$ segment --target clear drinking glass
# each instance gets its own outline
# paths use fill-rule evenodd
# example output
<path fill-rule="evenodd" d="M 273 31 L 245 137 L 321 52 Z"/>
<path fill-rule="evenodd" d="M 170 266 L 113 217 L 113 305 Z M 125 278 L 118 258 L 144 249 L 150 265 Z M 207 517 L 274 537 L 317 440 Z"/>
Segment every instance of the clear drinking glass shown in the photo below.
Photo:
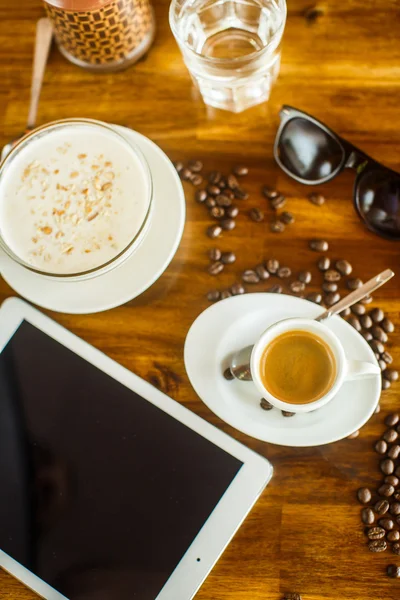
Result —
<path fill-rule="evenodd" d="M 280 44 L 286 20 L 286 0 L 172 0 L 170 8 L 170 22 L 171 28 L 181 50 L 186 65 L 206 104 L 211 106 L 236 112 L 240 112 L 252 106 L 268 100 L 272 86 L 278 75 L 280 66 Z"/>

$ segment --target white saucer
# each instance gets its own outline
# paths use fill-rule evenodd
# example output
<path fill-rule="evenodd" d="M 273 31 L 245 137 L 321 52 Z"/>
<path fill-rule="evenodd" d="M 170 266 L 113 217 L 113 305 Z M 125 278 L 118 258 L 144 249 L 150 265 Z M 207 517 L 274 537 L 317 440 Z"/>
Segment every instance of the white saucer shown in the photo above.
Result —
<path fill-rule="evenodd" d="M 264 411 L 260 406 L 260 395 L 252 382 L 228 381 L 223 377 L 223 371 L 229 364 L 231 355 L 236 351 L 255 342 L 257 338 L 269 325 L 283 318 L 298 316 L 314 318 L 323 310 L 309 301 L 286 295 L 262 293 L 232 297 L 214 304 L 202 313 L 192 325 L 187 335 L 184 352 L 185 367 L 192 385 L 205 404 L 220 418 L 235 428 L 259 440 L 286 446 L 316 446 L 333 442 L 346 437 L 364 425 L 374 412 L 380 397 L 381 381 L 379 374 L 371 378 L 345 382 L 340 391 L 328 405 L 311 413 L 296 415 L 292 417 L 283 417 L 280 410 Z M 334 317 L 324 323 L 341 339 L 347 358 L 377 363 L 369 344 L 352 327 L 339 317 Z"/>
<path fill-rule="evenodd" d="M 150 140 L 137 132 L 124 127 L 116 126 L 119 131 L 139 146 L 148 161 L 153 178 L 154 192 L 152 216 L 148 231 L 140 246 L 126 261 L 117 268 L 101 276 L 80 282 L 55 281 L 36 274 L 18 265 L 3 253 L 0 258 L 0 268 L 1 274 L 8 284 L 20 295 L 33 303 L 50 310 L 67 313 L 82 314 L 98 312 L 113 308 L 129 301 L 141 294 L 159 278 L 171 261 L 179 245 L 182 236 L 185 220 L 185 199 L 182 185 L 174 167 L 162 150 Z"/>

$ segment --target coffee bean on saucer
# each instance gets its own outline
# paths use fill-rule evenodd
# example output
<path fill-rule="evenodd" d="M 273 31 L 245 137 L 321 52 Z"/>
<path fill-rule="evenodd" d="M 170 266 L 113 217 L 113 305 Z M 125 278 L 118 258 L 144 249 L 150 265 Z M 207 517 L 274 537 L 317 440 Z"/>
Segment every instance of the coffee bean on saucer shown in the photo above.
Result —
<path fill-rule="evenodd" d="M 248 192 L 239 187 L 238 187 L 233 190 L 234 193 L 234 197 L 240 200 L 247 200 L 249 196 Z"/>
<path fill-rule="evenodd" d="M 383 439 L 388 443 L 393 443 L 398 439 L 399 435 L 397 431 L 395 429 L 391 428 L 385 431 L 383 435 Z"/>
<path fill-rule="evenodd" d="M 390 505 L 388 501 L 382 499 L 377 501 L 374 507 L 375 512 L 380 516 L 386 514 L 389 509 Z"/>
<path fill-rule="evenodd" d="M 322 194 L 316 193 L 313 192 L 308 195 L 308 198 L 311 203 L 317 206 L 322 206 L 325 202 L 325 198 Z"/>
<path fill-rule="evenodd" d="M 381 326 L 386 333 L 393 333 L 395 328 L 393 323 L 386 317 L 382 320 L 381 325 Z"/>
<path fill-rule="evenodd" d="M 371 332 L 374 338 L 383 343 L 387 343 L 388 339 L 388 336 L 384 330 L 378 325 L 373 325 L 372 329 L 371 327 Z"/>
<path fill-rule="evenodd" d="M 260 402 L 260 405 L 262 409 L 268 411 L 273 409 L 274 408 L 272 404 L 267 400 L 264 398 L 262 398 Z"/>
<path fill-rule="evenodd" d="M 234 283 L 230 288 L 232 295 L 237 296 L 235 295 L 240 295 L 245 293 L 245 289 L 243 285 L 240 283 Z"/>
<path fill-rule="evenodd" d="M 233 380 L 234 378 L 234 376 L 231 371 L 230 367 L 229 367 L 224 370 L 223 375 L 226 380 Z"/>
<path fill-rule="evenodd" d="M 221 258 L 222 254 L 220 249 L 218 248 L 210 248 L 208 252 L 208 256 L 211 261 L 219 261 Z"/>
<path fill-rule="evenodd" d="M 236 256 L 233 251 L 228 251 L 221 254 L 221 262 L 226 265 L 227 264 L 233 264 L 236 260 Z"/>
<path fill-rule="evenodd" d="M 269 279 L 270 275 L 267 269 L 264 264 L 260 263 L 255 268 L 255 270 L 257 274 L 261 280 L 265 280 Z"/>
<path fill-rule="evenodd" d="M 374 352 L 375 352 L 379 355 L 383 353 L 385 349 L 382 343 L 375 339 L 374 339 L 369 342 L 370 346 Z"/>
<path fill-rule="evenodd" d="M 329 247 L 329 245 L 327 241 L 322 239 L 314 239 L 310 240 L 309 245 L 310 249 L 316 252 L 324 252 L 328 251 Z"/>
<path fill-rule="evenodd" d="M 357 278 L 352 278 L 347 280 L 346 285 L 349 290 L 353 290 L 352 291 L 357 289 L 363 285 L 363 283 L 361 279 Z"/>
<path fill-rule="evenodd" d="M 367 534 L 368 539 L 373 540 L 383 539 L 384 538 L 386 534 L 386 530 L 384 528 L 377 526 L 368 529 Z"/>
<path fill-rule="evenodd" d="M 208 272 L 209 274 L 214 276 L 217 275 L 222 272 L 224 268 L 224 264 L 222 262 L 218 261 L 211 263 L 208 268 Z"/>
<path fill-rule="evenodd" d="M 359 430 L 354 431 L 352 434 L 351 433 L 348 437 L 347 435 L 347 439 L 356 439 L 359 435 Z"/>
<path fill-rule="evenodd" d="M 206 190 L 208 194 L 215 197 L 220 195 L 221 191 L 219 187 L 217 185 L 213 184 L 209 184 L 207 187 L 207 190 Z"/>
<path fill-rule="evenodd" d="M 328 270 L 330 267 L 331 260 L 327 257 L 322 257 L 317 261 L 317 265 L 320 271 L 324 272 Z"/>
<path fill-rule="evenodd" d="M 180 175 L 183 181 L 189 181 L 193 175 L 190 169 L 186 168 L 184 168 L 180 171 Z"/>
<path fill-rule="evenodd" d="M 217 206 L 224 208 L 226 208 L 232 205 L 232 199 L 225 195 L 221 194 L 215 198 Z"/>
<path fill-rule="evenodd" d="M 199 174 L 193 174 L 190 179 L 191 183 L 196 187 L 202 184 L 203 183 L 203 179 L 201 175 Z"/>
<path fill-rule="evenodd" d="M 400 555 L 400 543 L 394 543 L 392 546 L 392 550 L 394 554 Z"/>
<path fill-rule="evenodd" d="M 293 293 L 300 293 L 304 291 L 306 286 L 305 287 L 305 283 L 302 282 L 297 280 L 298 281 L 294 281 L 290 284 L 290 288 Z"/>
<path fill-rule="evenodd" d="M 227 181 L 227 186 L 232 190 L 234 190 L 239 187 L 239 183 L 235 175 L 231 174 L 229 174 L 226 181 Z"/>
<path fill-rule="evenodd" d="M 387 442 L 384 440 L 378 440 L 375 445 L 375 449 L 378 454 L 385 454 L 387 450 Z"/>
<path fill-rule="evenodd" d="M 223 290 L 221 293 L 221 300 L 228 298 L 232 296 L 232 294 L 230 290 Z"/>
<path fill-rule="evenodd" d="M 386 351 L 382 353 L 381 357 L 386 363 L 387 364 L 391 364 L 393 361 L 393 359 L 391 355 Z"/>
<path fill-rule="evenodd" d="M 366 314 L 365 314 L 360 317 L 360 322 L 363 328 L 365 329 L 369 329 L 372 327 L 373 323 L 373 322 L 370 316 Z M 371 337 L 373 337 L 372 334 L 371 332 Z"/>
<path fill-rule="evenodd" d="M 214 184 L 212 185 L 218 184 L 222 177 L 222 174 L 218 171 L 212 171 L 208 176 L 208 180 L 210 184 Z"/>
<path fill-rule="evenodd" d="M 285 224 L 278 220 L 273 220 L 270 224 L 270 231 L 274 233 L 280 233 L 284 232 L 285 228 Z"/>
<path fill-rule="evenodd" d="M 224 217 L 225 215 L 225 209 L 219 206 L 216 206 L 210 209 L 210 214 L 213 218 L 220 219 Z"/>
<path fill-rule="evenodd" d="M 270 293 L 282 293 L 283 289 L 281 285 L 277 284 L 273 284 L 267 291 Z"/>
<path fill-rule="evenodd" d="M 332 306 L 337 303 L 340 299 L 340 294 L 336 292 L 337 293 L 329 293 L 325 295 L 324 299 L 325 303 L 328 307 Z"/>
<path fill-rule="evenodd" d="M 291 269 L 288 267 L 287 267 L 284 266 L 279 268 L 277 274 L 279 278 L 287 278 L 291 276 Z"/>
<path fill-rule="evenodd" d="M 390 508 L 390 512 L 393 516 L 397 516 L 400 515 L 400 504 L 399 502 L 395 502 L 391 504 Z"/>
<path fill-rule="evenodd" d="M 198 189 L 200 190 L 196 190 L 195 196 L 195 200 L 199 203 L 204 203 L 206 200 L 208 196 L 207 192 L 203 189 Z"/>
<path fill-rule="evenodd" d="M 216 202 L 215 198 L 208 196 L 205 201 L 205 205 L 210 209 L 216 206 Z"/>
<path fill-rule="evenodd" d="M 387 568 L 387 575 L 392 578 L 400 578 L 400 567 L 394 564 L 390 564 Z"/>
<path fill-rule="evenodd" d="M 338 290 L 338 286 L 336 283 L 332 283 L 325 281 L 322 285 L 321 287 L 324 292 L 326 293 L 330 293 L 335 292 Z"/>
<path fill-rule="evenodd" d="M 350 308 L 344 308 L 346 309 L 342 309 L 344 310 L 340 312 L 340 316 L 345 317 L 349 316 L 351 313 L 351 312 Z"/>
<path fill-rule="evenodd" d="M 242 165 L 236 165 L 233 170 L 234 175 L 239 177 L 246 176 L 248 173 L 248 169 L 246 166 Z"/>
<path fill-rule="evenodd" d="M 365 487 L 361 488 L 357 491 L 357 497 L 359 501 L 363 504 L 366 504 L 370 502 L 372 497 L 371 491 L 368 488 Z"/>
<path fill-rule="evenodd" d="M 353 305 L 352 304 L 351 311 L 358 316 L 364 315 L 366 311 L 366 309 L 364 305 L 360 303 L 357 303 Z"/>
<path fill-rule="evenodd" d="M 174 161 L 174 163 L 173 164 L 177 172 L 180 173 L 184 167 L 184 166 L 183 162 L 179 161 Z"/>
<path fill-rule="evenodd" d="M 361 334 L 367 342 L 371 341 L 373 338 L 372 333 L 371 335 L 370 331 L 362 331 Z"/>
<path fill-rule="evenodd" d="M 390 368 L 388 368 L 383 372 L 383 376 L 387 381 L 392 382 L 397 381 L 399 377 L 398 371 Z"/>
<path fill-rule="evenodd" d="M 231 230 L 235 228 L 236 224 L 235 219 L 225 218 L 220 221 L 221 226 L 223 230 Z"/>
<path fill-rule="evenodd" d="M 386 551 L 387 547 L 387 543 L 386 541 L 382 539 L 383 540 L 373 540 L 369 541 L 368 546 L 369 550 L 372 552 L 376 553 Z"/>
<path fill-rule="evenodd" d="M 279 261 L 275 259 L 268 259 L 266 263 L 266 267 L 270 274 L 277 274 L 278 271 L 280 266 Z"/>
<path fill-rule="evenodd" d="M 380 495 L 385 497 L 389 497 L 392 496 L 395 490 L 395 489 L 392 485 L 384 483 L 378 489 L 379 496 Z"/>
<path fill-rule="evenodd" d="M 211 239 L 216 238 L 220 236 L 222 232 L 222 230 L 221 226 L 217 225 L 213 225 L 209 227 L 208 226 L 207 233 L 208 237 L 213 238 Z"/>
<path fill-rule="evenodd" d="M 346 260 L 338 260 L 335 264 L 335 268 L 342 274 L 340 275 L 346 276 L 350 275 L 352 271 L 352 265 Z"/>
<path fill-rule="evenodd" d="M 226 208 L 226 213 L 227 217 L 231 218 L 235 218 L 238 216 L 239 212 L 238 206 L 232 205 L 230 207 Z"/>
<path fill-rule="evenodd" d="M 242 280 L 246 282 L 247 283 L 254 284 L 259 282 L 260 281 L 260 277 L 259 276 L 254 270 L 248 269 L 242 273 Z"/>
<path fill-rule="evenodd" d="M 375 517 L 374 513 L 371 508 L 363 508 L 361 512 L 361 518 L 364 524 L 370 525 L 374 523 L 375 519 Z"/>
<path fill-rule="evenodd" d="M 282 410 L 281 412 L 284 417 L 292 417 L 296 414 L 293 412 Z"/>
<path fill-rule="evenodd" d="M 394 472 L 395 468 L 394 461 L 389 458 L 388 458 L 381 461 L 380 466 L 381 471 L 386 475 L 390 475 Z"/>
<path fill-rule="evenodd" d="M 188 163 L 188 167 L 190 168 L 192 172 L 197 173 L 199 173 L 203 168 L 203 164 L 201 161 L 197 160 L 190 160 Z"/>
<path fill-rule="evenodd" d="M 252 221 L 253 220 L 255 222 L 262 222 L 264 219 L 264 214 L 259 208 L 255 207 L 249 211 L 249 215 Z"/>
<path fill-rule="evenodd" d="M 298 280 L 306 284 L 308 284 L 310 283 L 312 279 L 312 275 L 310 271 L 300 271 L 298 275 Z"/>
<path fill-rule="evenodd" d="M 306 298 L 308 300 L 317 304 L 320 304 L 322 301 L 322 295 L 316 292 L 311 292 L 313 293 L 308 294 Z"/>
<path fill-rule="evenodd" d="M 288 225 L 294 223 L 295 219 L 292 213 L 285 211 L 279 215 L 279 220 L 285 224 Z"/>
<path fill-rule="evenodd" d="M 270 200 L 275 198 L 279 196 L 280 195 L 278 191 L 276 189 L 268 187 L 269 186 L 263 186 L 262 191 L 262 195 L 263 193 L 264 197 Z"/>
<path fill-rule="evenodd" d="M 220 298 L 220 294 L 219 290 L 210 290 L 207 294 L 207 299 L 211 302 L 215 302 L 219 300 Z"/>
<path fill-rule="evenodd" d="M 396 460 L 400 455 L 400 446 L 399 444 L 395 444 L 389 449 L 388 453 L 388 457 L 392 459 L 392 460 Z"/>

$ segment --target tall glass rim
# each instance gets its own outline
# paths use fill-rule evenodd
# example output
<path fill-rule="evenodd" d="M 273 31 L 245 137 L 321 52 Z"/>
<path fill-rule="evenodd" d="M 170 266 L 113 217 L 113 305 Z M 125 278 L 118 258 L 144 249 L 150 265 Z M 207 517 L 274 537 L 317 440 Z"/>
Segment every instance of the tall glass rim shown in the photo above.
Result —
<path fill-rule="evenodd" d="M 197 59 L 209 64 L 222 67 L 230 65 L 239 67 L 270 52 L 272 48 L 278 45 L 283 33 L 286 22 L 287 14 L 287 7 L 286 0 L 273 0 L 274 3 L 277 4 L 282 14 L 282 18 L 281 22 L 268 43 L 265 47 L 243 56 L 228 58 L 207 57 L 197 52 L 188 46 L 185 40 L 180 36 L 177 25 L 178 18 L 176 12 L 177 8 L 189 3 L 193 4 L 197 0 L 172 0 L 169 9 L 169 21 L 172 32 L 176 40 L 180 46 L 184 46 L 185 50 Z"/>
<path fill-rule="evenodd" d="M 140 149 L 123 135 L 110 125 L 98 120 L 83 118 L 68 118 L 51 122 L 34 129 L 18 141 L 0 165 L 0 187 L 1 185 L 1 178 L 8 166 L 19 152 L 34 138 L 39 134 L 52 131 L 70 125 L 90 125 L 101 128 L 109 132 L 125 144 L 129 146 L 133 151 L 140 162 L 147 181 L 147 186 L 148 190 L 147 197 L 148 204 L 146 213 L 143 221 L 139 229 L 126 246 L 114 257 L 106 262 L 88 270 L 71 273 L 54 273 L 36 268 L 22 259 L 17 255 L 12 250 L 5 241 L 1 229 L 1 221 L 0 224 L 0 248 L 13 260 L 21 266 L 39 275 L 60 280 L 81 280 L 100 275 L 102 271 L 107 271 L 121 263 L 122 259 L 129 256 L 134 247 L 136 242 L 140 239 L 148 224 L 153 202 L 153 181 L 150 169 L 148 163 Z"/>

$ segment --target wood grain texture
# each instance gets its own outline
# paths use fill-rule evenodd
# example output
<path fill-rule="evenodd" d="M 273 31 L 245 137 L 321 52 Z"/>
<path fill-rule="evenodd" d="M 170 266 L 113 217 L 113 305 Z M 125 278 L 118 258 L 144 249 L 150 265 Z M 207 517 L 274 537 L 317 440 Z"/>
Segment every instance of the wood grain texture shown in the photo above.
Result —
<path fill-rule="evenodd" d="M 317 1 L 315 19 L 304 17 L 311 4 L 306 0 L 289 0 L 287 29 L 284 37 L 282 71 L 269 103 L 235 115 L 204 107 L 193 87 L 168 27 L 167 0 L 158 0 L 155 7 L 158 27 L 156 42 L 147 58 L 125 72 L 112 75 L 93 75 L 67 63 L 53 47 L 45 77 L 38 117 L 39 124 L 64 117 L 89 117 L 131 126 L 155 141 L 174 159 L 201 158 L 207 168 L 227 169 L 237 162 L 245 162 L 251 171 L 245 186 L 252 193 L 245 207 L 264 206 L 259 191 L 262 182 L 276 185 L 290 197 L 289 206 L 297 220 L 281 237 L 268 232 L 265 226 L 253 223 L 242 213 L 234 231 L 224 235 L 217 245 L 238 252 L 238 262 L 218 277 L 218 286 L 230 285 L 241 270 L 273 255 L 296 271 L 314 265 L 316 256 L 307 249 L 307 239 L 317 234 L 330 241 L 332 257 L 347 257 L 363 280 L 388 267 L 398 271 L 400 246 L 367 233 L 352 208 L 352 174 L 346 173 L 321 188 L 329 200 L 320 210 L 305 200 L 306 189 L 285 177 L 273 162 L 271 148 L 278 121 L 277 114 L 281 103 L 291 103 L 316 115 L 343 136 L 394 169 L 399 169 L 400 130 L 398 126 L 400 81 L 399 6 L 395 0 Z M 183 366 L 183 343 L 190 324 L 208 304 L 204 294 L 216 283 L 205 271 L 208 263 L 205 251 L 212 245 L 203 233 L 209 222 L 203 207 L 193 203 L 191 187 L 187 187 L 187 222 L 182 243 L 167 272 L 150 290 L 126 305 L 106 313 L 85 316 L 51 315 L 55 320 L 223 430 L 271 460 L 275 468 L 274 479 L 197 595 L 198 600 L 278 600 L 284 591 L 301 591 L 305 600 L 399 600 L 400 582 L 387 579 L 385 566 L 398 558 L 388 552 L 376 556 L 367 551 L 354 492 L 363 484 L 376 485 L 379 479 L 377 458 L 371 444 L 384 430 L 383 415 L 399 406 L 400 382 L 382 395 L 383 412 L 373 417 L 357 438 L 318 448 L 292 449 L 258 442 L 221 423 L 202 403 L 191 388 Z M 13 3 L 0 0 L 0 146 L 24 130 L 28 104 L 35 22 L 43 13 L 38 1 L 24 0 Z M 375 298 L 400 328 L 400 276 L 376 293 Z M 36 596 L 5 573 L 0 573 L 0 599 L 31 600 Z M 400 348 L 393 335 L 390 349 L 400 367 Z M 14 292 L 1 280 L 0 301 Z"/>

